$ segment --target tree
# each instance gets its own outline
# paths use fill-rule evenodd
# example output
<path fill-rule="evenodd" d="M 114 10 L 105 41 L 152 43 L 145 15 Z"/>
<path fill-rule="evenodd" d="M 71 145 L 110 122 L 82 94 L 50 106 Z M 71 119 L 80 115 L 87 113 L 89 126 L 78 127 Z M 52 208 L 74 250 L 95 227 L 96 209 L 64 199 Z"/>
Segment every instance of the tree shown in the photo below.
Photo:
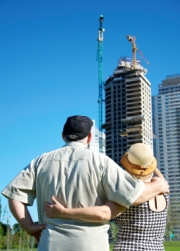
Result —
<path fill-rule="evenodd" d="M 11 246 L 12 241 L 12 237 L 11 228 L 9 224 L 9 219 L 10 217 L 9 212 L 8 212 L 6 207 L 3 209 L 1 201 L 1 197 L 0 199 L 0 249 L 5 249 L 5 247 L 8 251 Z M 3 222 L 6 220 L 6 223 Z"/>
<path fill-rule="evenodd" d="M 111 220 L 110 223 L 110 228 L 108 232 L 109 236 L 109 240 L 110 244 L 111 242 L 115 242 L 116 240 L 117 235 L 119 228 L 118 227 L 114 222 L 114 220 Z"/>
<path fill-rule="evenodd" d="M 28 235 L 24 229 L 22 229 L 22 227 L 17 223 L 15 223 L 12 228 L 13 230 L 13 240 L 12 247 L 17 249 L 22 250 L 26 249 L 29 250 L 29 249 L 31 250 L 36 247 L 36 245 L 34 237 Z"/>
<path fill-rule="evenodd" d="M 168 237 L 171 241 L 171 237 L 174 232 L 175 227 L 178 227 L 180 230 L 180 201 L 174 196 L 175 197 L 171 197 L 171 199 L 169 205 L 167 216 L 167 221 L 165 234 L 165 238 L 168 239 Z"/>

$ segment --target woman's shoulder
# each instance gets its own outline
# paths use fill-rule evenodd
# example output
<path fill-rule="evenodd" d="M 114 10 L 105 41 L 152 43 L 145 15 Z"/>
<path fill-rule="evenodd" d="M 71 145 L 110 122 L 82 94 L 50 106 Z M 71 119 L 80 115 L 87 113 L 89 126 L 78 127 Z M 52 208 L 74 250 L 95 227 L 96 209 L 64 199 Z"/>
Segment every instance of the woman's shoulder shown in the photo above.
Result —
<path fill-rule="evenodd" d="M 150 200 L 148 202 L 149 209 L 154 212 L 162 212 L 167 208 L 168 204 L 168 197 L 166 195 L 162 194 L 163 195 L 158 195 L 153 198 Z"/>

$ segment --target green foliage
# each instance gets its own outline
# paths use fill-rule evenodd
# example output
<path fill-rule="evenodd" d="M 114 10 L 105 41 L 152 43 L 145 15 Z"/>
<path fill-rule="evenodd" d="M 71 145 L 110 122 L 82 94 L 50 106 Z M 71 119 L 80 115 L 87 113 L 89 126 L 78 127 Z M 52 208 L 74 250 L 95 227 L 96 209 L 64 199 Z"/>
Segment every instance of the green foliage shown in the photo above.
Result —
<path fill-rule="evenodd" d="M 0 223 L 0 236 L 5 236 L 7 232 L 7 225 L 1 222 Z"/>
<path fill-rule="evenodd" d="M 172 197 L 171 197 L 169 206 L 167 215 L 167 219 L 165 235 L 165 239 L 167 240 L 169 239 L 170 241 L 170 234 L 174 233 L 174 229 L 175 227 L 179 227 L 180 229 L 180 203 L 178 199 L 177 199 L 176 196 Z M 177 234 L 176 233 L 175 238 L 178 238 Z"/>
<path fill-rule="evenodd" d="M 114 222 L 112 219 L 110 222 L 109 236 L 109 240 L 110 242 L 114 242 L 116 239 L 119 228 L 118 227 Z"/>
<path fill-rule="evenodd" d="M 13 248 L 18 249 L 18 251 L 22 250 L 23 251 L 28 250 L 32 250 L 36 247 L 36 243 L 34 239 L 34 237 L 29 236 L 20 226 L 18 223 L 14 224 L 11 230 L 11 226 L 9 225 L 10 219 L 10 215 L 6 207 L 3 209 L 1 202 L 1 199 L 0 202 L 0 245 L 0 249 L 12 250 L 10 249 Z"/>
<path fill-rule="evenodd" d="M 34 237 L 29 236 L 25 231 L 25 230 L 22 229 L 18 223 L 17 223 L 13 225 L 13 236 L 12 247 L 14 248 L 18 248 L 18 250 L 27 250 L 25 249 L 29 250 L 35 247 L 36 245 Z"/>
<path fill-rule="evenodd" d="M 20 250 L 23 251 L 37 251 L 37 249 L 22 249 L 24 250 Z M 19 251 L 19 248 L 15 248 L 17 249 L 11 249 L 8 251 Z"/>
<path fill-rule="evenodd" d="M 21 228 L 19 224 L 17 223 L 16 222 L 13 226 L 13 233 L 15 234 L 20 232 Z"/>
<path fill-rule="evenodd" d="M 1 222 L 2 210 L 1 197 L 0 199 L 0 220 Z"/>

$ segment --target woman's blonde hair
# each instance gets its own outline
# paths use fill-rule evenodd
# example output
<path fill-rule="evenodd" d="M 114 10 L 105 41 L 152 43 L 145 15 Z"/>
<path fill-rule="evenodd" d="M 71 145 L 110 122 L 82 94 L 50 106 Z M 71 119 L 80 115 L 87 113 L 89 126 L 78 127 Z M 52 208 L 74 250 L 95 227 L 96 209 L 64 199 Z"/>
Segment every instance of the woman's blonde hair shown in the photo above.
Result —
<path fill-rule="evenodd" d="M 139 179 L 143 181 L 145 180 L 153 177 L 153 173 L 149 174 L 145 176 L 138 175 L 134 174 L 131 173 L 126 170 L 134 179 Z"/>

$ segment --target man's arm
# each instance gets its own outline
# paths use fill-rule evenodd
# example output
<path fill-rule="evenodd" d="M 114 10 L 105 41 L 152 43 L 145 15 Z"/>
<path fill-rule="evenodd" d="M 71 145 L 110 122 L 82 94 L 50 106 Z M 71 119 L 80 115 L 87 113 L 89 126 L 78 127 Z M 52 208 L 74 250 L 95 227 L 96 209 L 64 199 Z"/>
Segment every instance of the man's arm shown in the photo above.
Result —
<path fill-rule="evenodd" d="M 45 202 L 44 209 L 47 217 L 53 218 L 55 217 L 77 219 L 84 221 L 91 222 L 100 222 L 109 220 L 116 217 L 118 215 L 126 210 L 126 208 L 114 202 L 108 201 L 105 205 L 82 208 L 66 208 L 56 200 L 56 199 L 53 195 L 52 200 L 54 204 L 50 204 L 49 202 Z M 164 178 L 156 177 L 154 177 L 151 182 L 145 183 L 145 185 L 144 189 L 141 194 L 135 201 L 133 205 L 143 204 L 144 202 L 148 201 L 153 198 L 157 195 L 163 193 L 169 193 L 169 186 L 167 182 Z"/>
<path fill-rule="evenodd" d="M 56 200 L 56 199 L 53 195 L 52 200 L 54 204 L 50 204 L 49 202 L 45 202 L 44 209 L 47 217 L 54 218 L 65 218 L 76 219 L 89 222 L 98 222 L 107 221 L 113 218 L 114 218 L 125 210 L 126 208 L 116 203 L 109 201 L 104 205 L 100 206 L 96 206 L 81 208 L 66 208 Z"/>
<path fill-rule="evenodd" d="M 37 242 L 39 242 L 40 236 L 43 229 L 45 229 L 46 225 L 38 225 L 33 222 L 26 205 L 24 203 L 8 198 L 9 206 L 11 212 L 20 225 L 29 235 L 34 236 Z"/>
<path fill-rule="evenodd" d="M 169 185 L 167 181 L 163 178 L 159 177 L 154 177 L 149 183 L 145 183 L 145 186 L 143 191 L 138 198 L 134 201 L 133 205 L 137 205 L 142 204 L 147 201 L 148 201 L 153 198 L 157 195 L 159 194 L 170 193 L 169 189 Z"/>

